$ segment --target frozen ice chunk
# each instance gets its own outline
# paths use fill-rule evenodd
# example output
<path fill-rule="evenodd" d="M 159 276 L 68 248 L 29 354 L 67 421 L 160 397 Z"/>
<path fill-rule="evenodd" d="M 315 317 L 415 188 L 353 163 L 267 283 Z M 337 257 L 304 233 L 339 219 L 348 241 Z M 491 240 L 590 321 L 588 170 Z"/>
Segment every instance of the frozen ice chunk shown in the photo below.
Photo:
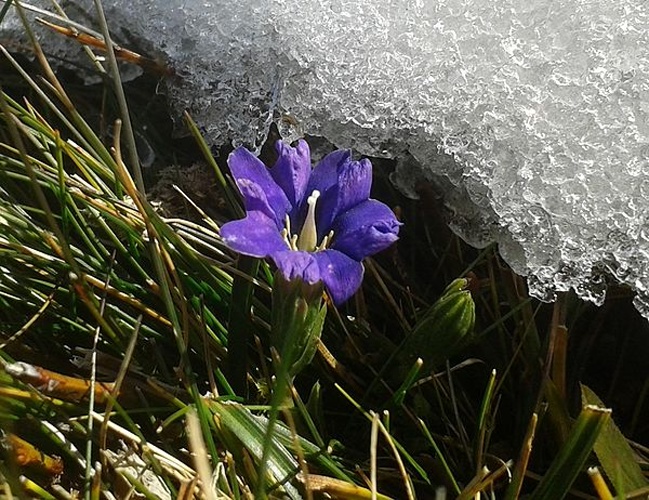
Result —
<path fill-rule="evenodd" d="M 557 291 L 573 289 L 582 297 L 601 304 L 608 282 L 625 283 L 637 291 L 637 308 L 649 318 L 649 4 L 632 0 L 499 1 L 481 0 L 241 0 L 237 2 L 218 0 L 103 0 L 118 41 L 138 41 L 163 55 L 179 76 L 168 81 L 169 91 L 179 110 L 188 108 L 213 143 L 231 139 L 258 146 L 273 119 L 294 136 L 304 133 L 323 136 L 340 147 L 355 147 L 360 153 L 394 157 L 401 161 L 392 179 L 406 193 L 414 194 L 417 183 L 426 178 L 441 185 L 453 215 L 452 228 L 478 247 L 496 241 L 504 258 L 519 272 L 528 276 L 532 295 L 550 300 Z M 67 1 L 79 12 L 91 12 L 91 1 Z"/>

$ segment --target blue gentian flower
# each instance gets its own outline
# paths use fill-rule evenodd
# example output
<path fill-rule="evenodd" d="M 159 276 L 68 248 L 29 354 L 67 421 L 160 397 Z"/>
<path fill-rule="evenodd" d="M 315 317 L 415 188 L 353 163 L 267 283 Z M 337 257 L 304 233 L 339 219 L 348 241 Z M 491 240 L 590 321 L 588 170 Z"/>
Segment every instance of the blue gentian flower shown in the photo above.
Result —
<path fill-rule="evenodd" d="M 379 201 L 369 198 L 372 179 L 372 166 L 369 160 L 352 161 L 350 151 L 340 150 L 331 152 L 312 169 L 309 145 L 301 139 L 295 148 L 280 141 L 275 144 L 279 159 L 270 170 L 247 149 L 240 147 L 233 151 L 228 159 L 228 164 L 243 197 L 246 214 L 245 218 L 227 223 L 221 227 L 221 237 L 228 247 L 244 255 L 272 259 L 283 277 L 289 281 L 299 278 L 310 285 L 322 281 L 333 303 L 340 304 L 352 296 L 361 285 L 364 269 L 361 260 L 386 248 L 397 239 L 400 225 L 391 209 Z"/>

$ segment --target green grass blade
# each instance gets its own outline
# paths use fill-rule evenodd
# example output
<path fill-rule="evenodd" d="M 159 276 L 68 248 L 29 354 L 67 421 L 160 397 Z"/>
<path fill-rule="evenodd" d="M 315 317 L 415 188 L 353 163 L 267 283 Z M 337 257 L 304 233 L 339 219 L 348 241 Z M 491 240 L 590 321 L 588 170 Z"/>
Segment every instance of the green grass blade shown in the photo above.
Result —
<path fill-rule="evenodd" d="M 530 500 L 561 500 L 567 495 L 574 481 L 582 470 L 595 442 L 606 422 L 610 420 L 611 410 L 597 406 L 589 405 L 583 408 L 568 437 L 567 441 L 556 456 L 548 470 L 531 496 Z"/>
<path fill-rule="evenodd" d="M 477 442 L 475 448 L 476 473 L 480 471 L 483 465 L 483 455 L 488 446 L 488 428 L 491 424 L 489 419 L 491 410 L 494 403 L 494 391 L 496 384 L 496 370 L 494 369 L 491 373 L 482 401 L 478 417 L 477 436 Z"/>
<path fill-rule="evenodd" d="M 455 494 L 459 496 L 461 490 L 450 466 L 444 455 L 423 420 L 419 419 L 418 423 L 424 435 L 435 451 L 445 473 L 453 488 Z"/>
<path fill-rule="evenodd" d="M 7 0 L 5 4 L 0 12 L 0 25 L 1 25 L 13 2 L 13 0 Z"/>
<path fill-rule="evenodd" d="M 238 195 L 232 187 L 227 181 L 221 169 L 214 158 L 198 127 L 189 114 L 186 112 L 184 115 L 185 121 L 192 135 L 196 141 L 204 157 L 214 172 L 225 197 L 228 206 L 232 214 L 239 218 L 245 215 L 240 203 Z"/>
<path fill-rule="evenodd" d="M 99 23 L 106 46 L 110 48 L 107 51 L 107 59 L 115 93 L 118 103 L 122 120 L 129 161 L 130 166 L 134 175 L 136 185 L 140 193 L 145 194 L 145 187 L 140 163 L 137 150 L 133 128 L 124 90 L 121 81 L 120 72 L 103 7 L 101 0 L 94 0 L 95 9 L 97 14 Z"/>
<path fill-rule="evenodd" d="M 228 324 L 229 328 L 228 341 L 228 357 L 229 379 L 231 386 L 237 395 L 248 398 L 247 374 L 248 370 L 248 343 L 252 336 L 251 307 L 253 299 L 254 286 L 248 276 L 255 276 L 259 268 L 259 259 L 241 256 L 237 267 L 245 276 L 237 274 L 234 278 L 232 290 L 232 304 Z"/>

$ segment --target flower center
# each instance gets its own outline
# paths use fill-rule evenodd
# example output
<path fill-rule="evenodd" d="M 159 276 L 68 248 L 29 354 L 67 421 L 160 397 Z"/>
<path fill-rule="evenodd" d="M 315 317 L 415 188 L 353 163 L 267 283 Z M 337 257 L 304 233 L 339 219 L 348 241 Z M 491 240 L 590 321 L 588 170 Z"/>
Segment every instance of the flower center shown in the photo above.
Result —
<path fill-rule="evenodd" d="M 291 233 L 291 226 L 288 214 L 286 216 L 285 227 L 282 231 L 282 236 L 291 250 L 312 252 L 326 249 L 333 237 L 333 231 L 330 231 L 323 239 L 319 246 L 317 243 L 317 230 L 315 216 L 316 203 L 320 195 L 319 190 L 314 190 L 311 195 L 307 199 L 307 214 L 301 230 L 299 236 Z"/>

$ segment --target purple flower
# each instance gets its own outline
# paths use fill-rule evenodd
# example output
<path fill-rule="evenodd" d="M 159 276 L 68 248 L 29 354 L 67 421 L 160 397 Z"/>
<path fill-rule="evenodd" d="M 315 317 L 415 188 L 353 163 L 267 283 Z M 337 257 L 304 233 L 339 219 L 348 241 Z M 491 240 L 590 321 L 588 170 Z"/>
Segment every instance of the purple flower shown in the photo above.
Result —
<path fill-rule="evenodd" d="M 397 239 L 400 224 L 388 206 L 369 197 L 372 179 L 372 166 L 369 160 L 352 161 L 350 151 L 337 150 L 326 156 L 312 170 L 308 143 L 302 140 L 294 148 L 278 140 L 276 147 L 279 156 L 275 165 L 270 170 L 249 151 L 240 147 L 231 153 L 228 164 L 244 199 L 246 218 L 222 225 L 221 237 L 230 248 L 242 254 L 262 258 L 269 257 L 274 261 L 283 277 L 288 280 L 299 278 L 310 284 L 322 281 L 334 303 L 339 304 L 351 297 L 361 285 L 364 270 L 361 261 L 366 257 L 385 249 Z"/>

